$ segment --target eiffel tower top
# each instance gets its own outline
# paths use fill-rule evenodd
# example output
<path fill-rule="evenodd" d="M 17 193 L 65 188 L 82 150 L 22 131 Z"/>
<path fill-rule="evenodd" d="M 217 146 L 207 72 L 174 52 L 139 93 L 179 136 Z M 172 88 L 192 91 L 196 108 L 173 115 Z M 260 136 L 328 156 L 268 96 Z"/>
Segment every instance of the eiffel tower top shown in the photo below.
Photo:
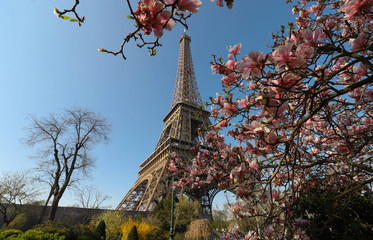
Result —
<path fill-rule="evenodd" d="M 190 46 L 191 38 L 184 32 L 179 41 L 180 43 L 180 49 L 177 76 L 174 93 L 171 106 L 171 110 L 176 104 L 181 103 L 186 103 L 199 107 L 201 104 L 201 99 L 194 71 Z"/>

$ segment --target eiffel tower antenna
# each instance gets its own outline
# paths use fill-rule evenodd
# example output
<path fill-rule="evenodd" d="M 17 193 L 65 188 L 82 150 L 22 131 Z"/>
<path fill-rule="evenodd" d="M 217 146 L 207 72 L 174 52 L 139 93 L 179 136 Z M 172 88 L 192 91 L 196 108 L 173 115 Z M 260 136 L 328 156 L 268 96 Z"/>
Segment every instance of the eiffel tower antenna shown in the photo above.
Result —
<path fill-rule="evenodd" d="M 182 102 L 191 104 L 197 106 L 201 106 L 201 99 L 194 71 L 191 50 L 190 46 L 191 38 L 186 34 L 184 28 L 184 32 L 179 41 L 180 43 L 180 50 L 178 66 L 176 83 L 173 97 L 171 107 L 171 109 L 178 103 Z"/>
<path fill-rule="evenodd" d="M 193 66 L 190 46 L 191 38 L 184 32 L 180 39 L 180 50 L 177 74 L 175 88 L 170 111 L 164 119 L 165 126 L 154 151 L 145 161 L 140 164 L 140 169 L 138 172 L 138 178 L 135 183 L 125 196 L 116 209 L 135 211 L 152 211 L 158 202 L 167 196 L 171 189 L 171 177 L 167 170 L 169 165 L 171 153 L 175 152 L 182 159 L 189 161 L 193 158 L 192 148 L 199 142 L 204 149 L 204 139 L 198 132 L 198 128 L 202 127 L 206 128 L 211 125 L 209 118 L 210 112 L 200 109 L 201 99 L 197 84 Z M 197 190 L 188 193 L 192 198 L 201 200 L 204 215 L 211 215 L 211 210 L 212 200 L 218 191 L 216 188 L 211 188 L 204 191 Z"/>

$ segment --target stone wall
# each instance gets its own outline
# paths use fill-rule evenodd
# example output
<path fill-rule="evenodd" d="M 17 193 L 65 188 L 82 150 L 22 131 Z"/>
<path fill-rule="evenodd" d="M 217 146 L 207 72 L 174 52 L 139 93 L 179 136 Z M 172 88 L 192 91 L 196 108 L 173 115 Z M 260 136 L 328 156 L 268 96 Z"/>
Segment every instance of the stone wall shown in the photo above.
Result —
<path fill-rule="evenodd" d="M 82 224 L 88 224 L 92 216 L 93 216 L 105 211 L 115 211 L 117 210 L 97 209 L 90 209 L 74 207 L 58 207 L 55 218 L 54 222 L 60 222 L 65 223 L 69 225 Z M 36 225 L 40 214 L 42 209 L 42 206 L 28 205 L 24 207 L 23 214 L 23 219 L 24 223 L 21 223 L 22 227 L 15 227 L 24 231 L 29 229 Z M 143 217 L 149 216 L 150 212 L 146 212 L 126 211 L 125 214 L 127 216 L 132 216 L 139 215 Z M 2 213 L 0 213 L 0 228 L 4 225 Z M 48 207 L 42 220 L 46 220 L 47 216 L 49 212 L 49 207 Z"/>

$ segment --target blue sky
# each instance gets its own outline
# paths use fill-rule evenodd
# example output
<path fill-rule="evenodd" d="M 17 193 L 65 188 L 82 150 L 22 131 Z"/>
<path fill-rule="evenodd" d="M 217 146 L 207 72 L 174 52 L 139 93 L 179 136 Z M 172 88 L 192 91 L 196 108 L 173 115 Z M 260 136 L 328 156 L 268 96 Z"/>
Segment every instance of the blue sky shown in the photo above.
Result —
<path fill-rule="evenodd" d="M 124 0 L 98 0 L 82 1 L 77 10 L 87 18 L 81 29 L 75 24 L 57 18 L 53 13 L 53 7 L 67 8 L 73 5 L 73 0 L 3 0 L 0 12 L 0 48 L 0 112 L 0 172 L 5 171 L 25 170 L 35 167 L 35 159 L 29 158 L 34 154 L 33 150 L 22 144 L 20 140 L 25 136 L 25 128 L 29 124 L 27 117 L 33 114 L 37 116 L 46 116 L 50 113 L 60 113 L 64 108 L 74 105 L 78 105 L 100 113 L 112 124 L 111 142 L 107 145 L 100 145 L 95 148 L 92 155 L 96 158 L 96 168 L 91 172 L 91 177 L 81 184 L 93 185 L 102 192 L 112 197 L 106 204 L 115 207 L 125 195 L 137 178 L 138 167 L 153 151 L 164 125 L 162 120 L 170 109 L 176 76 L 179 47 L 178 40 L 183 32 L 183 27 L 178 24 L 172 32 L 167 31 L 161 41 L 164 46 L 158 49 L 158 54 L 154 57 L 148 56 L 147 49 L 138 49 L 132 41 L 124 47 L 128 60 L 97 52 L 100 47 L 112 50 L 117 50 L 126 34 L 134 29 L 132 21 L 125 17 L 130 12 Z M 294 19 L 289 6 L 285 4 L 285 0 L 236 0 L 233 9 L 220 8 L 208 0 L 204 0 L 200 11 L 190 19 L 187 33 L 192 39 L 191 46 L 195 71 L 201 95 L 204 101 L 221 90 L 218 76 L 211 75 L 210 63 L 213 53 L 227 57 L 226 47 L 241 42 L 243 46 L 242 53 L 258 50 L 266 52 L 265 44 L 271 42 L 270 32 L 279 30 L 281 24 L 285 25 Z M 75 203 L 73 196 L 68 193 L 61 199 L 61 205 L 71 205 Z"/>

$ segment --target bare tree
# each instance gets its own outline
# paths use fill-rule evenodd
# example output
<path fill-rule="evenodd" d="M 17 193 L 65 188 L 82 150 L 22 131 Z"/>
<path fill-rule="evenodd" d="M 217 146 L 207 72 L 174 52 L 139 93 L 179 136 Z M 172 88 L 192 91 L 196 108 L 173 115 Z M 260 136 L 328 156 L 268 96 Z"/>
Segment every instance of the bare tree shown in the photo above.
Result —
<path fill-rule="evenodd" d="M 38 191 L 35 185 L 29 176 L 26 172 L 4 172 L 0 180 L 0 213 L 2 214 L 4 225 L 7 226 L 23 211 L 25 205 L 32 204 L 36 202 L 36 198 Z"/>
<path fill-rule="evenodd" d="M 52 200 L 51 207 L 48 216 L 48 220 L 54 220 L 56 211 L 60 200 L 67 188 L 78 181 L 81 177 L 85 177 L 94 165 L 94 161 L 89 154 L 90 150 L 98 143 L 108 140 L 108 135 L 110 132 L 110 127 L 105 119 L 98 114 L 89 111 L 78 107 L 74 107 L 64 110 L 63 115 L 50 114 L 48 118 L 43 118 L 31 117 L 31 126 L 27 129 L 28 131 L 24 142 L 31 147 L 38 147 L 38 165 L 37 170 L 39 173 L 39 180 L 48 183 L 50 190 L 42 211 L 40 221 L 44 214 L 48 203 Z"/>
<path fill-rule="evenodd" d="M 91 211 L 91 209 L 99 209 L 100 207 L 104 209 L 108 208 L 110 207 L 102 207 L 102 204 L 107 200 L 111 198 L 110 196 L 104 194 L 96 189 L 94 186 L 90 185 L 91 186 L 79 187 L 77 188 L 75 192 L 75 198 L 78 202 L 79 205 L 82 209 L 83 224 L 86 224 L 93 215 L 94 212 Z"/>
<path fill-rule="evenodd" d="M 106 195 L 99 191 L 93 186 L 92 185 L 90 186 L 86 186 L 81 188 L 77 188 L 75 192 L 75 196 L 77 201 L 79 202 L 79 206 L 83 208 L 90 209 L 99 209 L 105 201 L 111 198 L 110 196 Z M 105 208 L 107 207 L 102 207 Z"/>

